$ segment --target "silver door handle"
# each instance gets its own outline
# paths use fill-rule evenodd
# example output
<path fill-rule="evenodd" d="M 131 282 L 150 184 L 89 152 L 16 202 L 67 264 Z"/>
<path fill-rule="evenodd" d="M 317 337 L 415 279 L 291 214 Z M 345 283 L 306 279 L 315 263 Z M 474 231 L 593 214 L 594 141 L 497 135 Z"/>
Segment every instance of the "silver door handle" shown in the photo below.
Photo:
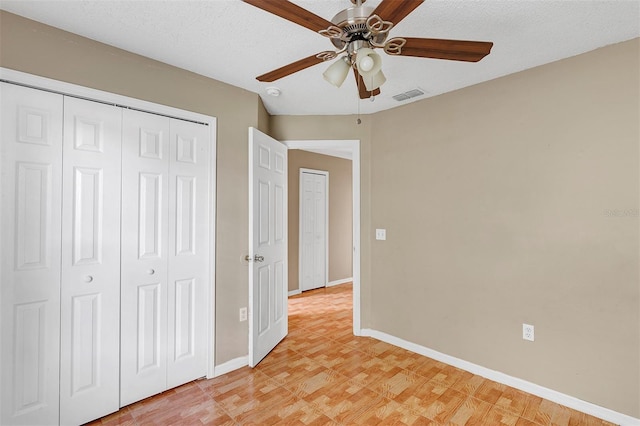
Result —
<path fill-rule="evenodd" d="M 253 261 L 258 262 L 263 262 L 264 260 L 264 256 L 261 256 L 256 254 L 252 259 L 250 255 L 246 255 L 245 257 L 245 261 L 249 262 Z"/>

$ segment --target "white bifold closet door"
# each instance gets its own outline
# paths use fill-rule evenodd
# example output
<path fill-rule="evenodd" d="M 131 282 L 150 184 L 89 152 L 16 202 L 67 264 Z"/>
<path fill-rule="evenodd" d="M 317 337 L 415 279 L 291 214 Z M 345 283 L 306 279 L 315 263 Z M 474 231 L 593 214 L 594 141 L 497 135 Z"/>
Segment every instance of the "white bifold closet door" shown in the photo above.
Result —
<path fill-rule="evenodd" d="M 57 423 L 59 414 L 59 381 L 61 237 L 62 124 L 63 96 L 0 82 L 0 96 L 2 124 L 0 128 L 0 186 L 2 197 L 0 205 L 0 342 L 0 425 L 29 425 Z"/>
<path fill-rule="evenodd" d="M 62 243 L 60 396 L 60 425 L 81 424 L 117 410 L 119 406 L 120 240 L 121 142 L 122 108 L 65 96 L 64 105 Z"/>
<path fill-rule="evenodd" d="M 121 281 L 122 285 L 121 370 L 121 407 L 131 403 L 203 376 L 206 372 L 206 278 L 208 274 L 208 256 L 209 204 L 208 200 L 209 144 L 206 126 L 125 109 L 123 123 L 122 171 L 124 184 L 122 191 L 122 234 Z"/>
<path fill-rule="evenodd" d="M 1 125 L 0 162 L 0 425 L 81 424 L 115 411 L 120 407 L 206 375 L 209 258 L 210 210 L 209 199 L 210 129 L 205 125 L 0 82 Z"/>

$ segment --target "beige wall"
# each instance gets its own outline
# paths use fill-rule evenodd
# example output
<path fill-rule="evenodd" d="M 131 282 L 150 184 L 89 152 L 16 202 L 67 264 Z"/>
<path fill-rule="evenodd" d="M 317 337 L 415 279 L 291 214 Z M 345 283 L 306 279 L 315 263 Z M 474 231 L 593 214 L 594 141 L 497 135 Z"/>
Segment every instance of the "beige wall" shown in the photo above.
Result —
<path fill-rule="evenodd" d="M 289 268 L 288 279 L 289 291 L 299 289 L 299 168 L 305 168 L 325 171 L 329 172 L 329 228 L 328 232 L 329 250 L 328 267 L 329 273 L 328 282 L 352 278 L 352 161 L 336 157 L 298 150 L 288 150 L 288 255 Z"/>
<path fill-rule="evenodd" d="M 192 73 L 4 12 L 0 12 L 0 66 L 25 72 L 217 117 L 217 244 L 216 275 L 216 364 L 221 363 L 247 354 L 248 324 L 238 322 L 238 308 L 247 305 L 248 291 L 248 275 L 247 264 L 243 259 L 247 252 L 248 241 L 247 148 L 248 126 L 264 126 L 257 95 L 253 93 Z"/>
<path fill-rule="evenodd" d="M 639 177 L 639 65 L 640 43 L 637 39 L 379 114 L 372 123 L 371 186 L 371 225 L 387 228 L 387 242 L 373 241 L 371 251 L 372 328 L 635 417 L 640 417 Z M 536 342 L 522 341 L 522 322 L 535 325 Z M 629 211 L 624 217 L 611 217 L 609 210 Z"/>
<path fill-rule="evenodd" d="M 363 143 L 362 174 L 362 253 L 363 325 L 442 352 L 635 417 L 640 417 L 640 389 L 639 170 L 640 113 L 639 64 L 640 43 L 637 39 L 367 117 L 362 127 L 353 125 L 350 117 L 271 117 L 271 131 L 277 139 L 361 139 Z M 532 343 L 520 339 L 523 321 L 536 326 L 536 341 Z M 375 241 L 370 237 L 376 227 L 387 228 L 387 241 Z"/>
<path fill-rule="evenodd" d="M 258 107 L 258 122 L 257 129 L 262 132 L 266 134 L 270 134 L 270 116 L 263 103 L 261 99 L 258 97 L 259 106 Z"/>

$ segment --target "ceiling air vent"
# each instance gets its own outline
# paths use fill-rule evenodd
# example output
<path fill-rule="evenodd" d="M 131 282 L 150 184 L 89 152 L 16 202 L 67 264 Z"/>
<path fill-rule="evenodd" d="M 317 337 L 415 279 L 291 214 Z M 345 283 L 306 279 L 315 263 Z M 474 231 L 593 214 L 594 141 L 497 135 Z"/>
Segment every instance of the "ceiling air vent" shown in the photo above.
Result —
<path fill-rule="evenodd" d="M 400 102 L 400 101 L 404 101 L 414 97 L 420 96 L 425 94 L 425 92 L 419 89 L 413 89 L 403 93 L 401 93 L 393 96 L 393 99 Z"/>

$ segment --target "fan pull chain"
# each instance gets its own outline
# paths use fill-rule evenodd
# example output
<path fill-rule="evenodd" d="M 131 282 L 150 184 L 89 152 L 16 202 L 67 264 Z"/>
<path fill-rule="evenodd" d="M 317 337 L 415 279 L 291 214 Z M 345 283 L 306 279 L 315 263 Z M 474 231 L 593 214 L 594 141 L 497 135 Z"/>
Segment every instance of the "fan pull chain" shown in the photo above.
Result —
<path fill-rule="evenodd" d="M 361 124 L 360 111 L 360 105 L 361 101 L 360 96 L 360 78 L 356 78 L 356 82 L 358 94 L 357 99 L 357 117 L 356 124 L 359 125 Z"/>

